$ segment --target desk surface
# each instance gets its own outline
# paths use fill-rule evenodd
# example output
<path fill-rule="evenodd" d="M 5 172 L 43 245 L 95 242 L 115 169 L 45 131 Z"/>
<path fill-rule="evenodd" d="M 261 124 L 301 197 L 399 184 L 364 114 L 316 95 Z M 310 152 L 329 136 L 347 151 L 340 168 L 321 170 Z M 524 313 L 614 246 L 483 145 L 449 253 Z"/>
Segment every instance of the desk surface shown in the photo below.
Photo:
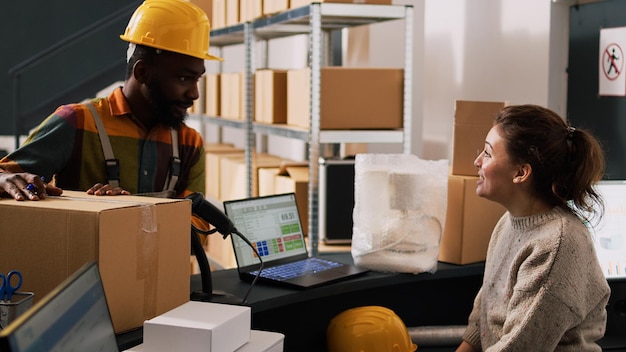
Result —
<path fill-rule="evenodd" d="M 480 286 L 484 269 L 484 263 L 463 266 L 439 263 L 436 273 L 413 274 L 370 272 L 358 277 L 304 290 L 281 287 L 259 282 L 252 288 L 246 304 L 252 308 L 252 329 L 282 332 L 285 336 L 285 351 L 296 351 L 301 352 L 326 350 L 326 328 L 333 317 L 347 309 L 369 305 L 378 305 L 390 308 L 409 326 L 465 324 L 472 307 L 473 299 Z M 250 286 L 249 284 L 240 280 L 236 269 L 212 272 L 213 290 L 226 292 L 231 295 L 214 297 L 214 302 L 239 304 Z M 324 253 L 319 255 L 344 263 L 353 263 L 350 253 Z M 200 287 L 200 277 L 192 277 L 192 289 Z"/>
<path fill-rule="evenodd" d="M 264 283 L 257 283 L 252 289 L 248 297 L 247 305 L 251 307 L 253 313 L 265 311 L 292 304 L 296 304 L 331 295 L 356 293 L 382 287 L 390 287 L 431 280 L 440 280 L 462 278 L 474 276 L 481 277 L 484 269 L 484 263 L 459 266 L 440 262 L 435 273 L 410 274 L 396 273 L 384 273 L 371 271 L 362 276 L 324 286 L 303 290 L 275 286 Z M 236 269 L 212 271 L 213 291 L 227 293 L 227 296 L 216 296 L 212 301 L 222 303 L 240 304 L 251 284 L 240 280 Z M 353 264 L 352 256 L 348 253 L 322 253 L 321 257 L 332 259 L 342 263 Z M 199 274 L 191 277 L 191 291 L 198 290 L 201 286 Z"/>
<path fill-rule="evenodd" d="M 349 308 L 367 305 L 378 305 L 385 306 L 395 311 L 408 326 L 464 324 L 471 309 L 473 299 L 480 285 L 484 268 L 483 263 L 462 266 L 440 263 L 435 273 L 412 274 L 369 272 L 362 276 L 314 288 L 303 290 L 274 286 L 259 282 L 250 291 L 246 305 L 252 308 L 252 329 L 285 333 L 285 351 L 324 351 L 326 327 L 334 316 Z M 226 294 L 213 296 L 212 302 L 234 304 L 242 304 L 242 300 L 251 285 L 240 280 L 236 269 L 215 271 L 211 273 L 214 292 Z M 118 336 L 120 346 L 127 349 L 141 342 L 141 329 Z M 322 253 L 320 256 L 346 263 L 353 263 L 350 253 Z M 191 293 L 201 289 L 201 275 L 192 275 L 190 285 Z"/>
<path fill-rule="evenodd" d="M 257 283 L 250 292 L 246 306 L 252 307 L 252 328 L 258 330 L 282 332 L 285 336 L 285 352 L 325 351 L 325 331 L 329 322 L 334 316 L 347 309 L 367 305 L 379 305 L 388 307 L 398 314 L 408 327 L 439 325 L 462 325 L 466 323 L 476 293 L 481 285 L 484 264 L 456 265 L 439 263 L 435 273 L 409 274 L 370 272 L 362 276 L 324 286 L 303 290 L 273 286 L 263 283 Z M 241 304 L 243 298 L 251 285 L 240 280 L 236 269 L 212 271 L 213 291 L 226 294 L 212 297 L 212 302 L 234 304 Z M 118 342 L 122 350 L 130 348 L 142 342 L 142 329 L 117 336 Z M 320 256 L 346 263 L 353 263 L 350 253 L 322 253 Z M 201 275 L 192 275 L 190 283 L 191 293 L 201 288 Z M 423 347 L 418 350 L 426 352 L 454 351 L 454 347 Z M 624 337 L 614 341 L 607 341 L 611 345 L 624 345 Z M 619 352 L 625 349 L 605 349 Z"/>

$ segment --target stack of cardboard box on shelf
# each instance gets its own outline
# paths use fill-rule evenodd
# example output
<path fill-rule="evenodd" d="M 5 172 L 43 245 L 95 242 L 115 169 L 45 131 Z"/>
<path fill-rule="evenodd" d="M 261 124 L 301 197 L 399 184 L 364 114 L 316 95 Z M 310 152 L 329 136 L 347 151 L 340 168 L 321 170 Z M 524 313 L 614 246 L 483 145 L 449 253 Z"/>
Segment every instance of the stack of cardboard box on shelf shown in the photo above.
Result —
<path fill-rule="evenodd" d="M 247 198 L 247 170 L 244 150 L 231 144 L 205 144 L 206 164 L 206 188 L 205 195 L 210 199 L 220 201 L 243 198 Z M 265 195 L 260 192 L 261 188 L 266 189 L 260 183 L 261 170 L 270 169 L 278 169 L 284 164 L 294 161 L 264 153 L 252 153 L 252 196 Z M 230 240 L 226 241 L 220 236 L 209 236 L 207 245 L 207 249 L 211 259 L 221 267 L 231 268 L 236 266 Z M 281 192 L 293 192 L 302 193 L 302 190 L 297 190 L 294 183 L 292 188 L 284 187 Z"/>
<path fill-rule="evenodd" d="M 331 3 L 379 4 L 388 5 L 392 4 L 392 0 L 291 0 L 192 0 L 192 2 L 202 8 L 208 15 L 213 29 L 216 29 L 234 25 L 281 12 L 287 10 L 308 5 L 314 2 Z"/>
<path fill-rule="evenodd" d="M 485 137 L 492 126 L 494 117 L 507 103 L 501 102 L 460 101 L 456 101 L 454 122 L 452 162 L 451 171 L 448 177 L 448 196 L 446 220 L 440 248 L 439 261 L 455 264 L 467 264 L 485 261 L 488 243 L 494 226 L 506 210 L 497 203 L 476 196 L 476 183 L 478 179 L 478 171 L 473 162 L 484 147 Z"/>
<path fill-rule="evenodd" d="M 323 67 L 321 71 L 320 104 L 320 129 L 398 129 L 403 127 L 403 70 L 387 68 L 361 68 Z M 308 129 L 310 122 L 310 68 L 297 69 L 257 69 L 253 74 L 252 92 L 254 109 L 251 113 L 254 122 Z M 308 229 L 308 190 L 309 168 L 308 163 L 296 163 L 273 156 L 254 153 L 253 158 L 252 182 L 253 196 L 290 192 L 296 192 L 304 229 Z M 206 196 L 219 201 L 245 197 L 247 176 L 244 151 L 231 145 L 218 144 L 206 146 L 207 183 Z M 214 117 L 242 121 L 247 118 L 245 72 L 231 72 L 207 73 L 200 84 L 205 86 L 203 103 L 194 105 L 193 113 Z M 314 1 L 292 0 L 191 0 L 206 11 L 211 21 L 213 30 L 310 4 Z M 225 241 L 219 236 L 209 236 L 208 250 L 212 260 L 225 267 L 233 267 L 235 263 L 229 241 Z M 319 2 L 374 4 L 392 4 L 391 0 L 328 0 Z"/>
<path fill-rule="evenodd" d="M 403 70 L 390 68 L 359 68 L 325 67 L 321 70 L 320 129 L 402 129 L 403 113 L 402 103 L 403 95 Z M 288 126 L 308 129 L 310 116 L 310 69 L 295 70 L 265 69 L 255 71 L 253 120 L 258 123 Z M 308 165 L 261 153 L 252 155 L 253 170 L 252 177 L 253 195 L 266 195 L 294 191 L 297 197 L 304 228 L 308 229 Z M 207 182 L 206 195 L 221 201 L 246 197 L 246 171 L 244 150 L 231 145 L 211 144 L 206 146 Z M 215 117 L 244 120 L 243 108 L 236 110 L 243 105 L 243 86 L 234 82 L 242 82 L 229 77 L 242 77 L 243 73 L 206 74 L 205 102 L 203 114 Z M 223 267 L 231 267 L 235 265 L 230 243 L 226 243 L 218 236 L 210 236 L 208 246 L 210 257 Z"/>
<path fill-rule="evenodd" d="M 320 130 L 398 129 L 403 128 L 403 70 L 394 68 L 370 68 L 336 67 L 321 67 L 320 76 Z M 254 101 L 253 122 L 280 125 L 308 129 L 310 117 L 310 68 L 301 69 L 259 69 L 254 74 L 253 93 Z M 208 116 L 237 120 L 245 120 L 245 86 L 243 80 L 243 72 L 229 73 L 209 73 L 205 75 L 205 106 L 203 111 L 193 111 Z"/>

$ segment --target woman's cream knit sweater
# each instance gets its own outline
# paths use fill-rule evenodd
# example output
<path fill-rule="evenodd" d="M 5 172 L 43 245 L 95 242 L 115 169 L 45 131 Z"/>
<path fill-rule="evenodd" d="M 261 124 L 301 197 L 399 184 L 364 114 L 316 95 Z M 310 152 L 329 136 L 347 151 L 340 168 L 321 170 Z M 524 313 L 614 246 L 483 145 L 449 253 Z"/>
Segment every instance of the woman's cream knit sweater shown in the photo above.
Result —
<path fill-rule="evenodd" d="M 602 351 L 595 342 L 603 336 L 606 324 L 606 307 L 610 294 L 610 289 L 598 263 L 591 236 L 585 225 L 574 215 L 560 208 L 555 208 L 549 212 L 528 217 L 517 218 L 505 213 L 494 228 L 487 255 L 483 285 L 475 300 L 464 339 L 475 347 L 484 351 Z"/>

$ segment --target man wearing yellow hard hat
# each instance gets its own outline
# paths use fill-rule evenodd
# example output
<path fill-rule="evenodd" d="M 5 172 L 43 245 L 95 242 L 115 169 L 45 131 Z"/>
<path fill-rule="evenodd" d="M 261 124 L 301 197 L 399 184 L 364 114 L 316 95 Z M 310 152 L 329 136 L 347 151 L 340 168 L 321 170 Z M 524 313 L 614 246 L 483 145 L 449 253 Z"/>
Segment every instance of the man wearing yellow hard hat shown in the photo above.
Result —
<path fill-rule="evenodd" d="M 123 86 L 116 89 L 106 98 L 97 98 L 81 104 L 70 104 L 61 106 L 38 126 L 23 145 L 0 161 L 0 196 L 7 196 L 19 200 L 37 200 L 62 193 L 62 189 L 81 190 L 97 195 L 139 194 L 182 198 L 194 192 L 205 192 L 205 164 L 202 135 L 184 124 L 188 109 L 199 96 L 198 81 L 205 72 L 204 60 L 222 60 L 208 53 L 210 26 L 207 16 L 200 8 L 186 0 L 147 0 L 137 8 L 120 39 L 129 42 L 126 77 Z"/>

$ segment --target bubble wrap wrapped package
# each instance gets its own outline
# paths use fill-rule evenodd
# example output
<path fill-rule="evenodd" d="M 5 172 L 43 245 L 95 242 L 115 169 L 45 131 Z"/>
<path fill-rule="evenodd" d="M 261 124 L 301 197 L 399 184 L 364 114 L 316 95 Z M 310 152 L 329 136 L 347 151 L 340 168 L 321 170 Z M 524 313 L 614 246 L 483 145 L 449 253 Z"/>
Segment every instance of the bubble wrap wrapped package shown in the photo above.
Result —
<path fill-rule="evenodd" d="M 436 272 L 440 240 L 443 232 L 447 203 L 447 177 L 449 164 L 447 160 L 424 160 L 409 154 L 357 154 L 355 162 L 355 203 L 353 217 L 352 256 L 356 265 L 378 271 L 411 273 Z"/>

